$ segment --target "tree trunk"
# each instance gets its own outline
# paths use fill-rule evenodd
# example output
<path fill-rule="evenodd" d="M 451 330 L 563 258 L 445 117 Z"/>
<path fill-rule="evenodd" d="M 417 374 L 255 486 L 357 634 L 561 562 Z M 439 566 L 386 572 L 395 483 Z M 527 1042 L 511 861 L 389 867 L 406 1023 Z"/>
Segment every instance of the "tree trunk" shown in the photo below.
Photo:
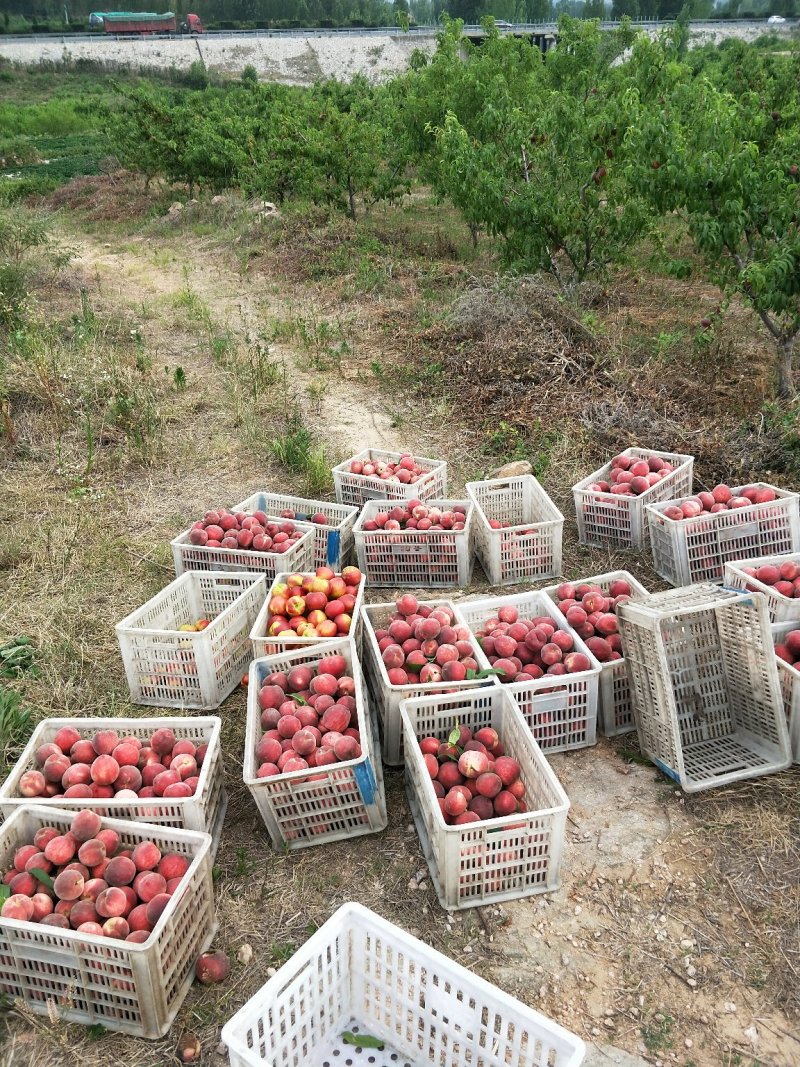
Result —
<path fill-rule="evenodd" d="M 355 192 L 353 187 L 352 178 L 348 176 L 347 184 L 349 208 L 349 215 L 355 222 L 356 218 Z"/>
<path fill-rule="evenodd" d="M 480 230 L 479 226 L 475 223 L 471 222 L 468 225 L 470 231 L 472 242 L 472 247 L 477 250 L 478 247 L 478 242 Z"/>
<path fill-rule="evenodd" d="M 792 397 L 795 393 L 792 370 L 792 360 L 795 336 L 785 337 L 778 341 L 779 358 L 778 363 L 778 393 L 780 397 Z"/>

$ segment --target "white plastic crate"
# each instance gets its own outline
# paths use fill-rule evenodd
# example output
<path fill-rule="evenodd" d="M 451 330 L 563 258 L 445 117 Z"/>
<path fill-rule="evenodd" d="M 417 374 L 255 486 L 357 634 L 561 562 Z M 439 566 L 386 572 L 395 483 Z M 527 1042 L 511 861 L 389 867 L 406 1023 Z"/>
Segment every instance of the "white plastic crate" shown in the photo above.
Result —
<path fill-rule="evenodd" d="M 252 658 L 252 648 L 249 635 L 266 593 L 266 578 L 262 575 L 245 573 L 190 571 L 177 578 L 149 601 L 115 626 L 132 699 L 137 704 L 179 708 L 216 709 L 236 687 Z M 177 627 L 210 617 L 209 626 L 199 632 L 181 632 Z"/>
<path fill-rule="evenodd" d="M 610 493 L 590 491 L 588 485 L 605 480 L 611 469 L 611 461 L 573 486 L 573 492 L 580 543 L 601 547 L 609 545 L 642 549 L 648 536 L 648 527 L 644 508 L 645 504 L 692 495 L 694 457 L 634 447 L 617 454 L 642 459 L 657 457 L 671 463 L 676 469 L 639 496 L 620 496 Z"/>
<path fill-rule="evenodd" d="M 458 602 L 458 609 L 474 634 L 480 629 L 485 620 L 495 615 L 502 605 L 516 606 L 520 618 L 531 619 L 540 616 L 550 616 L 559 628 L 567 630 L 573 637 L 575 651 L 585 654 L 593 666 L 587 671 L 555 676 L 546 674 L 538 680 L 502 683 L 502 688 L 510 693 L 518 704 L 534 739 L 546 753 L 592 746 L 596 741 L 600 671 L 600 665 L 549 598 L 541 590 L 525 593 Z M 478 643 L 481 667 L 488 669 L 492 666 Z"/>
<path fill-rule="evenodd" d="M 268 608 L 276 586 L 290 577 L 288 572 L 277 574 L 270 588 L 265 601 L 257 616 L 250 634 L 254 658 L 274 655 L 297 648 L 305 648 L 339 639 L 344 635 L 327 638 L 316 637 L 282 636 L 289 631 L 284 631 L 279 638 L 270 638 L 267 632 L 267 626 L 270 613 Z M 349 636 L 355 640 L 360 648 L 361 612 L 365 583 L 362 576 L 351 617 L 352 621 Z"/>
<path fill-rule="evenodd" d="M 365 695 L 362 677 L 353 642 L 349 638 L 256 660 L 250 666 L 243 778 L 255 801 L 275 849 L 294 849 L 382 831 L 387 825 L 382 768 L 377 755 L 377 745 Z M 269 778 L 256 778 L 258 767 L 255 751 L 262 734 L 258 693 L 264 678 L 271 673 L 303 665 L 316 666 L 321 658 L 336 654 L 343 654 L 356 684 L 356 713 L 362 754 L 355 759 L 310 769 L 285 773 Z"/>
<path fill-rule="evenodd" d="M 738 594 L 706 583 L 652 595 L 644 602 L 632 601 L 620 606 L 617 613 L 630 680 L 632 699 L 641 751 L 688 793 L 786 769 L 790 762 L 789 742 L 766 603 L 759 594 Z"/>
<path fill-rule="evenodd" d="M 704 513 L 692 518 L 673 520 L 663 514 L 664 510 L 680 498 L 646 507 L 655 572 L 676 587 L 705 582 L 723 582 L 725 564 L 729 561 L 755 556 L 779 555 L 800 550 L 800 495 L 772 487 L 777 495 L 776 501 L 715 513 Z M 731 490 L 736 496 L 741 486 Z M 749 483 L 761 486 L 766 483 Z"/>
<path fill-rule="evenodd" d="M 7 817 L 19 807 L 34 803 L 38 806 L 74 812 L 86 809 L 96 811 L 98 815 L 209 833 L 212 837 L 212 851 L 218 846 L 227 805 L 220 744 L 221 719 L 215 717 L 152 718 L 49 718 L 39 723 L 19 759 L 0 787 L 0 812 Z M 58 731 L 65 727 L 73 727 L 84 737 L 90 737 L 99 729 L 115 729 L 120 737 L 133 736 L 144 742 L 159 728 L 173 729 L 177 740 L 190 740 L 196 745 L 208 744 L 208 751 L 199 772 L 197 789 L 193 796 L 177 798 L 153 797 L 139 800 L 53 797 L 24 798 L 18 794 L 19 780 L 26 771 L 38 768 L 34 753 L 42 745 L 53 740 Z"/>
<path fill-rule="evenodd" d="M 402 730 L 400 720 L 400 706 L 402 701 L 411 698 L 475 688 L 495 684 L 494 676 L 448 683 L 436 682 L 394 685 L 389 682 L 387 670 L 383 661 L 374 631 L 388 625 L 389 616 L 397 610 L 394 602 L 363 606 L 362 664 L 373 707 L 376 713 L 380 730 L 382 759 L 387 765 L 402 766 L 404 762 Z M 453 611 L 457 625 L 467 625 L 452 602 L 444 600 L 425 600 L 424 603 L 433 607 L 444 606 Z M 476 663 L 481 665 L 480 648 L 474 641 Z"/>
<path fill-rule="evenodd" d="M 635 725 L 627 669 L 623 658 L 612 662 L 600 663 L 598 721 L 600 732 L 607 737 L 615 736 L 635 730 Z M 638 600 L 646 598 L 649 594 L 643 585 L 628 571 L 620 570 L 569 582 L 573 585 L 597 585 L 606 594 L 613 582 L 619 580 L 627 581 L 631 589 L 631 599 Z M 558 607 L 556 593 L 558 585 L 553 585 L 542 590 Z M 567 624 L 569 631 L 574 632 L 571 626 Z"/>
<path fill-rule="evenodd" d="M 350 473 L 350 466 L 353 460 L 395 462 L 401 459 L 402 453 L 384 451 L 377 449 L 365 449 L 332 469 L 337 500 L 340 504 L 361 507 L 369 500 L 378 499 L 400 501 L 410 499 L 427 500 L 433 498 L 444 498 L 447 494 L 447 465 L 444 461 L 413 455 L 414 460 L 424 473 L 415 484 L 391 483 L 378 477 Z"/>
<path fill-rule="evenodd" d="M 771 621 L 776 623 L 796 621 L 800 626 L 800 598 L 790 598 L 775 590 L 775 588 L 745 573 L 743 567 L 757 568 L 769 564 L 780 566 L 784 562 L 800 563 L 800 552 L 774 556 L 751 558 L 740 558 L 735 561 L 726 561 L 723 579 L 723 585 L 728 588 L 761 593 L 766 598 Z"/>
<path fill-rule="evenodd" d="M 164 852 L 176 852 L 191 858 L 190 867 L 147 941 L 139 944 L 36 923 L 0 917 L 0 994 L 20 999 L 28 1010 L 69 1022 L 94 1025 L 148 1039 L 162 1037 L 171 1026 L 194 979 L 194 966 L 198 955 L 209 947 L 216 931 L 209 835 L 158 825 L 103 818 L 103 826 L 120 834 L 123 848 L 132 848 L 140 842 L 151 840 Z M 53 826 L 67 832 L 75 812 L 33 804 L 17 809 L 0 828 L 0 866 L 7 871 L 19 846 L 30 843 L 39 827 Z"/>
<path fill-rule="evenodd" d="M 778 673 L 786 718 L 793 763 L 800 764 L 800 670 L 781 659 L 776 657 Z M 800 621 L 786 621 L 772 625 L 773 644 L 778 645 L 789 631 L 800 629 Z"/>
<path fill-rule="evenodd" d="M 230 509 L 234 513 L 238 511 L 249 513 L 259 510 L 271 515 L 280 515 L 281 511 L 289 509 L 295 511 L 298 521 L 309 523 L 315 531 L 313 567 L 328 566 L 338 571 L 348 564 L 353 545 L 353 527 L 358 516 L 358 508 L 329 501 L 321 501 L 266 492 L 257 492 Z M 329 519 L 328 524 L 310 523 L 311 515 L 322 513 Z"/>
<path fill-rule="evenodd" d="M 446 511 L 458 504 L 466 507 L 464 530 L 364 530 L 364 523 L 386 509 L 386 502 L 369 500 L 365 503 L 354 529 L 354 536 L 358 565 L 371 586 L 425 588 L 448 586 L 467 586 L 471 580 L 473 568 L 474 514 L 476 509 L 470 500 L 426 499 L 426 505 L 434 506 Z"/>
<path fill-rule="evenodd" d="M 564 518 L 533 474 L 518 477 L 470 482 L 466 484 L 466 492 L 476 506 L 475 529 L 476 551 L 491 585 L 498 586 L 551 577 L 561 574 Z M 510 522 L 509 528 L 494 529 L 489 524 L 489 520 Z"/>
<path fill-rule="evenodd" d="M 400 707 L 406 757 L 406 786 L 410 806 L 441 907 L 450 910 L 489 904 L 556 890 L 560 884 L 560 866 L 569 800 L 539 746 L 535 743 L 519 708 L 506 687 L 495 686 L 484 689 L 406 701 Z M 445 824 L 418 741 L 429 735 L 444 739 L 457 722 L 474 732 L 485 725 L 496 729 L 505 753 L 518 761 L 525 790 L 524 800 L 532 810 L 461 825 Z"/>
<path fill-rule="evenodd" d="M 313 1067 L 353 1064 L 358 1067 L 412 1067 L 415 1063 L 446 1067 L 581 1067 L 586 1049 L 581 1039 L 358 903 L 346 903 L 333 914 L 223 1028 L 221 1038 L 228 1048 L 231 1067 L 290 1067 L 300 1063 Z M 343 1034 L 366 1035 L 384 1040 L 380 1048 L 344 1042 Z"/>
<path fill-rule="evenodd" d="M 278 571 L 305 572 L 314 568 L 316 528 L 314 524 L 290 520 L 304 534 L 284 553 L 266 552 L 253 550 L 220 548 L 193 545 L 190 540 L 191 529 L 185 531 L 170 542 L 172 550 L 176 577 L 188 571 L 241 572 L 262 574 L 271 580 Z M 269 521 L 283 522 L 288 521 L 275 516 L 268 516 Z"/>

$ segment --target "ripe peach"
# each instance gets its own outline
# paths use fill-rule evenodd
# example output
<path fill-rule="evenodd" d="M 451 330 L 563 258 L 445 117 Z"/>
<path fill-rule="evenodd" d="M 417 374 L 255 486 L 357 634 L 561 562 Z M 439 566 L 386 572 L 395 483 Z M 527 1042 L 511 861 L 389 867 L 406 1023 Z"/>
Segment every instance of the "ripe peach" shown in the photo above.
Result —
<path fill-rule="evenodd" d="M 79 861 L 88 867 L 93 867 L 99 864 L 106 858 L 106 851 L 103 842 L 96 839 L 84 842 L 80 847 L 78 853 L 78 857 Z"/>
<path fill-rule="evenodd" d="M 511 757 L 507 756 L 499 756 L 495 761 L 495 766 L 494 771 L 500 778 L 506 788 L 520 776 L 521 770 L 519 763 Z"/>
<path fill-rule="evenodd" d="M 142 774 L 137 767 L 130 765 L 125 765 L 120 767 L 120 771 L 113 785 L 118 797 L 121 791 L 132 791 L 135 795 L 143 784 Z"/>
<path fill-rule="evenodd" d="M 347 708 L 340 704 L 335 704 L 325 711 L 320 721 L 320 725 L 324 732 L 342 732 L 349 726 L 351 719 L 351 713 Z"/>
<path fill-rule="evenodd" d="M 567 673 L 578 673 L 591 669 L 591 663 L 588 657 L 584 653 L 573 652 L 564 657 L 563 663 Z"/>
<path fill-rule="evenodd" d="M 186 798 L 193 795 L 193 788 L 186 782 L 178 781 L 180 782 L 168 784 L 162 793 L 163 797 L 167 799 L 178 798 Z"/>
<path fill-rule="evenodd" d="M 37 892 L 31 898 L 33 905 L 33 912 L 32 921 L 39 922 L 46 916 L 52 914 L 54 910 L 54 902 L 52 898 L 48 893 L 42 892 Z"/>
<path fill-rule="evenodd" d="M 453 821 L 455 825 L 460 825 L 479 822 L 480 818 L 477 813 L 468 810 L 455 817 Z"/>
<path fill-rule="evenodd" d="M 49 841 L 56 837 L 60 836 L 60 831 L 53 827 L 42 827 L 34 834 L 34 846 L 27 845 L 23 847 L 30 849 L 35 846 L 35 849 L 43 851 Z"/>
<path fill-rule="evenodd" d="M 156 925 L 163 912 L 170 902 L 171 898 L 168 894 L 162 893 L 155 896 L 147 903 L 145 912 L 147 920 L 154 926 Z"/>
<path fill-rule="evenodd" d="M 230 959 L 221 951 L 201 953 L 196 962 L 195 973 L 198 981 L 205 985 L 216 984 L 226 980 L 230 973 Z"/>
<path fill-rule="evenodd" d="M 93 835 L 99 840 L 102 841 L 106 848 L 106 853 L 108 857 L 112 857 L 118 852 L 120 844 L 120 838 L 118 833 L 112 829 L 101 829 Z"/>
<path fill-rule="evenodd" d="M 93 747 L 96 755 L 110 755 L 119 742 L 119 738 L 117 732 L 112 729 L 104 729 L 96 732 L 92 740 Z"/>
<path fill-rule="evenodd" d="M 99 923 L 93 922 L 86 922 L 77 928 L 77 932 L 87 935 L 104 936 L 103 928 Z"/>
<path fill-rule="evenodd" d="M 111 887 L 118 887 L 130 884 L 133 880 L 137 872 L 136 866 L 132 859 L 120 855 L 114 857 L 109 863 L 105 870 L 104 877 Z"/>
<path fill-rule="evenodd" d="M 120 768 L 116 760 L 109 754 L 98 755 L 91 767 L 91 775 L 93 782 L 102 785 L 112 785 L 118 776 Z"/>
<path fill-rule="evenodd" d="M 302 728 L 301 724 L 295 715 L 291 714 L 287 715 L 283 715 L 278 721 L 276 728 L 281 737 L 287 739 L 291 738 Z"/>
<path fill-rule="evenodd" d="M 517 798 L 507 790 L 502 790 L 494 799 L 493 804 L 496 816 L 507 816 L 517 812 Z"/>
<path fill-rule="evenodd" d="M 9 884 L 11 894 L 20 894 L 28 896 L 32 896 L 36 893 L 38 886 L 36 878 L 27 871 L 15 873 Z"/>
<path fill-rule="evenodd" d="M 468 802 L 463 793 L 460 789 L 451 789 L 444 798 L 444 811 L 452 817 L 460 815 L 467 810 Z"/>
<path fill-rule="evenodd" d="M 78 871 L 74 870 L 65 869 L 54 879 L 53 889 L 57 897 L 61 900 L 71 901 L 76 900 L 81 896 L 83 891 L 85 882 L 84 878 Z"/>
<path fill-rule="evenodd" d="M 85 881 L 82 899 L 94 902 L 101 893 L 108 888 L 108 884 L 103 878 L 97 877 L 92 877 Z"/>
<path fill-rule="evenodd" d="M 48 873 L 52 870 L 53 864 L 48 860 L 43 852 L 37 852 L 29 858 L 25 865 L 25 871 L 30 872 L 34 870 L 39 870 Z"/>
<path fill-rule="evenodd" d="M 27 798 L 39 796 L 43 794 L 47 783 L 44 776 L 39 770 L 25 772 L 20 778 L 18 789 L 21 796 Z"/>
<path fill-rule="evenodd" d="M 354 759 L 361 755 L 361 751 L 360 746 L 354 738 L 347 736 L 343 736 L 334 743 L 334 754 L 338 760 L 343 761 Z"/>
<path fill-rule="evenodd" d="M 174 755 L 170 765 L 170 770 L 177 772 L 180 776 L 180 780 L 184 781 L 190 777 L 196 776 L 197 772 L 197 766 L 195 758 L 188 754 L 182 754 Z"/>
<path fill-rule="evenodd" d="M 458 761 L 458 771 L 466 778 L 475 779 L 488 770 L 489 760 L 485 752 L 471 750 L 463 752 Z"/>
<path fill-rule="evenodd" d="M 65 835 L 61 835 L 50 840 L 45 847 L 44 851 L 46 858 L 56 865 L 68 864 L 75 854 L 76 850 L 76 841 L 74 837 L 69 837 Z"/>
<path fill-rule="evenodd" d="M 0 914 L 5 918 L 15 919 L 23 921 L 32 921 L 34 913 L 34 904 L 32 898 L 26 895 L 19 894 L 15 894 L 10 896 L 4 901 L 0 910 Z"/>
<path fill-rule="evenodd" d="M 480 821 L 493 818 L 494 816 L 494 807 L 490 798 L 482 795 L 475 795 L 469 803 L 468 810 L 476 814 Z"/>
<path fill-rule="evenodd" d="M 172 752 L 176 743 L 175 733 L 170 728 L 158 728 L 153 734 L 150 740 L 150 747 L 160 756 L 164 756 Z"/>
<path fill-rule="evenodd" d="M 133 884 L 133 888 L 142 902 L 147 903 L 156 896 L 166 892 L 167 883 L 163 876 L 154 871 L 148 870 L 141 873 L 137 876 Z"/>
<path fill-rule="evenodd" d="M 73 929 L 76 929 L 86 922 L 97 922 L 100 917 L 98 913 L 94 902 L 84 899 L 75 901 L 72 906 L 69 916 L 69 922 Z"/>
<path fill-rule="evenodd" d="M 169 769 L 158 774 L 152 782 L 152 786 L 157 796 L 163 796 L 166 788 L 180 782 L 180 775 L 175 771 Z"/>
<path fill-rule="evenodd" d="M 114 916 L 107 919 L 102 927 L 105 936 L 122 940 L 126 940 L 130 932 L 129 925 L 125 918 L 118 916 Z"/>
<path fill-rule="evenodd" d="M 69 756 L 60 752 L 56 755 L 52 755 L 47 758 L 43 766 L 42 771 L 46 782 L 60 783 L 63 777 L 71 765 Z"/>
<path fill-rule="evenodd" d="M 454 682 L 463 681 L 467 678 L 468 668 L 464 662 L 458 661 L 452 661 L 444 664 L 442 668 L 442 680 L 448 682 Z"/>
<path fill-rule="evenodd" d="M 56 928 L 67 929 L 69 928 L 69 921 L 66 916 L 54 912 L 44 916 L 39 920 L 41 924 Z"/>
<path fill-rule="evenodd" d="M 131 943 L 140 944 L 146 942 L 150 937 L 150 931 L 148 930 L 141 929 L 130 932 L 125 939 L 126 942 Z"/>
<path fill-rule="evenodd" d="M 85 881 L 89 879 L 90 875 L 89 869 L 83 864 L 77 861 L 73 861 L 64 867 L 63 870 L 68 871 L 74 871 L 78 873 L 83 877 Z"/>
<path fill-rule="evenodd" d="M 61 781 L 61 785 L 65 790 L 70 787 L 76 785 L 90 785 L 91 781 L 91 770 L 89 765 L 85 764 L 73 764 L 66 769 Z"/>
<path fill-rule="evenodd" d="M 99 894 L 95 902 L 95 907 L 99 916 L 105 919 L 126 914 L 131 910 L 128 896 L 120 886 L 111 886 Z"/>
<path fill-rule="evenodd" d="M 145 903 L 135 906 L 126 917 L 131 931 L 145 931 L 149 933 L 152 929 L 153 924 L 147 919 Z"/>

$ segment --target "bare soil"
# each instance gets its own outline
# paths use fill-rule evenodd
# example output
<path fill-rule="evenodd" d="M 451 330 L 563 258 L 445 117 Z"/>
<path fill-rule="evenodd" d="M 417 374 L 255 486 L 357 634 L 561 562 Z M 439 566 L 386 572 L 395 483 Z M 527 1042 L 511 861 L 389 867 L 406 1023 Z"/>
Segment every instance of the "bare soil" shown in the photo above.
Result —
<path fill-rule="evenodd" d="M 218 943 L 234 960 L 232 979 L 217 989 L 192 988 L 168 1037 L 154 1044 L 87 1030 L 14 1007 L 8 1012 L 3 1067 L 58 1067 L 65 1065 L 152 1067 L 174 1063 L 177 1038 L 186 1029 L 200 1036 L 207 1065 L 227 1062 L 218 1034 L 223 1023 L 338 905 L 358 899 L 579 1034 L 595 1049 L 598 1063 L 614 1063 L 609 1044 L 641 1057 L 645 1063 L 701 1067 L 789 1067 L 800 1064 L 800 855 L 798 770 L 707 795 L 686 797 L 638 755 L 634 734 L 551 759 L 571 801 L 560 890 L 549 895 L 450 915 L 439 907 L 409 814 L 400 771 L 385 772 L 391 825 L 379 835 L 283 855 L 273 852 L 241 777 L 245 693 L 238 691 L 222 707 L 229 807 L 217 861 Z M 424 256 L 408 255 L 389 284 L 374 293 L 345 296 L 349 272 L 312 278 L 294 248 L 260 237 L 247 255 L 185 225 L 137 228 L 65 212 L 60 222 L 80 253 L 63 283 L 48 294 L 46 316 L 67 318 L 85 289 L 94 312 L 140 332 L 155 367 L 163 366 L 163 449 L 150 465 L 130 463 L 109 443 L 81 494 L 73 489 L 82 442 L 67 435 L 60 458 L 47 446 L 41 413 L 26 410 L 18 423 L 26 445 L 0 467 L 0 517 L 17 522 L 15 544 L 4 546 L 0 631 L 34 635 L 46 663 L 42 678 L 24 683 L 25 696 L 37 714 L 138 714 L 128 703 L 112 625 L 171 579 L 168 540 L 213 503 L 231 503 L 260 488 L 303 491 L 302 477 L 279 467 L 254 441 L 271 433 L 268 420 L 247 431 L 245 408 L 213 354 L 213 340 L 223 334 L 240 349 L 261 340 L 284 369 L 282 392 L 300 403 L 333 462 L 369 445 L 444 457 L 450 464 L 452 495 L 505 457 L 485 452 L 486 432 L 479 404 L 463 402 L 466 369 L 454 362 L 430 391 L 418 389 L 439 328 L 414 318 L 422 302 L 439 314 L 486 264 L 442 258 L 434 281 L 424 274 Z M 645 556 L 589 550 L 577 544 L 568 486 L 608 448 L 586 432 L 555 433 L 564 419 L 553 393 L 550 406 L 537 408 L 551 450 L 543 480 L 566 514 L 564 574 L 575 578 L 626 566 L 650 588 L 662 587 Z M 618 338 L 700 319 L 706 293 L 678 314 L 670 303 L 658 314 L 626 292 L 627 333 L 618 306 L 601 313 L 604 367 L 622 357 Z M 625 425 L 608 420 L 621 445 L 640 434 L 634 409 Z M 318 342 L 322 320 L 337 327 L 335 342 Z M 186 372 L 186 390 L 168 388 L 177 366 Z M 480 569 L 473 586 L 456 596 L 489 591 Z M 253 949 L 248 963 L 236 958 L 245 945 Z M 456 349 L 442 341 L 442 362 Z"/>

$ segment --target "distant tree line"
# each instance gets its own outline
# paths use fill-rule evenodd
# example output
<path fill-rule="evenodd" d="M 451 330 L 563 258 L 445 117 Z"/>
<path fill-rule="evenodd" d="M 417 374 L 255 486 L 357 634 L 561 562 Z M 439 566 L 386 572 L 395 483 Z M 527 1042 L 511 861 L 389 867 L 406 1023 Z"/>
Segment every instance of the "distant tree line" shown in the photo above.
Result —
<path fill-rule="evenodd" d="M 197 13 L 209 28 L 240 29 L 304 27 L 391 26 L 405 23 L 427 25 L 438 23 L 445 13 L 468 24 L 477 24 L 486 14 L 508 22 L 535 22 L 552 20 L 564 15 L 576 18 L 676 18 L 685 0 L 178 0 L 174 3 L 131 0 L 130 4 L 112 3 L 111 9 L 126 7 L 161 11 L 174 9 L 181 18 L 189 11 Z M 61 32 L 66 28 L 65 10 L 71 29 L 87 30 L 89 12 L 104 9 L 99 0 L 4 0 L 0 21 L 0 32 L 13 33 L 50 30 Z M 761 18 L 773 13 L 795 18 L 800 12 L 800 0 L 727 0 L 720 6 L 715 6 L 714 0 L 690 0 L 689 13 L 692 18 Z"/>

